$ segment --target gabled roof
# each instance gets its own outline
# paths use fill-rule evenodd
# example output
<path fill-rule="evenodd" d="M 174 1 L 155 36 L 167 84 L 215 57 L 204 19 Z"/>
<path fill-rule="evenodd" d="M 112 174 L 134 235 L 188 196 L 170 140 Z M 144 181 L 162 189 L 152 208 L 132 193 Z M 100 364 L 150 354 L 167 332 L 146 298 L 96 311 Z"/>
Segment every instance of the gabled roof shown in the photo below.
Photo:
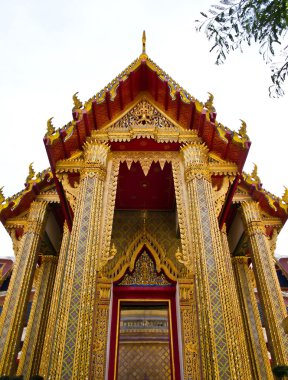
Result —
<path fill-rule="evenodd" d="M 54 182 L 52 173 L 50 168 L 43 171 L 32 178 L 26 179 L 25 188 L 11 197 L 5 199 L 0 191 L 0 218 L 1 222 L 5 225 L 5 221 L 10 218 L 23 212 L 29 208 L 31 203 L 41 191 L 50 187 Z"/>
<path fill-rule="evenodd" d="M 68 158 L 77 150 L 81 150 L 86 137 L 91 135 L 92 130 L 101 130 L 115 118 L 120 116 L 141 93 L 148 93 L 157 107 L 161 110 L 170 118 L 187 130 L 197 130 L 199 135 L 205 142 L 209 149 L 215 152 L 222 158 L 236 163 L 240 172 L 244 164 L 251 144 L 246 133 L 246 126 L 240 129 L 239 133 L 233 132 L 216 120 L 216 113 L 213 104 L 213 97 L 210 93 L 210 99 L 204 104 L 197 100 L 186 91 L 148 57 L 145 51 L 145 45 L 143 42 L 143 53 L 102 90 L 83 104 L 79 100 L 76 93 L 74 97 L 73 120 L 63 127 L 55 131 L 51 124 L 45 137 L 44 141 L 52 169 L 53 170 L 58 160 Z"/>

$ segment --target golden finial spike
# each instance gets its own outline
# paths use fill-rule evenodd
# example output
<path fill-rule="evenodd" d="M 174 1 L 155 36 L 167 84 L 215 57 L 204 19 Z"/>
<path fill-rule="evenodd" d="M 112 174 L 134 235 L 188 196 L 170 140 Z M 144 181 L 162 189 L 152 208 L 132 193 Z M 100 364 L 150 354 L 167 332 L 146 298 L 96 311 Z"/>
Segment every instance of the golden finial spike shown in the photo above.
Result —
<path fill-rule="evenodd" d="M 115 257 L 114 256 L 116 255 L 117 251 L 115 244 L 113 243 L 112 247 L 110 251 L 111 256 Z"/>
<path fill-rule="evenodd" d="M 243 138 L 248 138 L 247 133 L 247 126 L 246 122 L 241 119 L 240 118 L 241 124 L 241 126 L 238 133 L 239 133 L 239 135 Z"/>
<path fill-rule="evenodd" d="M 284 193 L 282 197 L 282 201 L 284 201 L 287 205 L 288 203 L 288 188 L 286 187 L 284 187 L 285 191 L 284 189 Z"/>
<path fill-rule="evenodd" d="M 52 117 L 48 119 L 47 124 L 47 130 L 46 135 L 50 135 L 54 133 L 55 131 L 55 129 L 52 123 L 52 121 L 53 117 Z"/>
<path fill-rule="evenodd" d="M 0 190 L 0 205 L 5 201 L 5 197 L 3 193 L 3 187 L 1 187 Z"/>
<path fill-rule="evenodd" d="M 29 166 L 29 173 L 26 179 L 26 183 L 27 183 L 31 180 L 32 180 L 35 175 L 35 172 L 33 168 L 33 161 Z"/>
<path fill-rule="evenodd" d="M 144 29 L 142 36 L 142 54 L 146 54 L 146 33 Z"/>
<path fill-rule="evenodd" d="M 261 183 L 261 181 L 258 175 L 258 168 L 256 164 L 254 162 L 254 167 L 251 174 L 251 178 L 259 184 Z"/>
<path fill-rule="evenodd" d="M 258 177 L 258 168 L 256 164 L 254 163 L 253 162 L 254 166 L 251 174 L 251 176 L 254 178 Z"/>
<path fill-rule="evenodd" d="M 213 104 L 214 99 L 214 95 L 212 93 L 208 92 L 209 98 L 208 96 L 208 100 L 207 100 L 204 105 L 206 109 L 210 112 L 215 112 L 215 108 Z"/>
<path fill-rule="evenodd" d="M 176 259 L 179 260 L 181 259 L 182 255 L 181 251 L 180 250 L 179 246 L 178 245 L 177 250 L 175 254 Z"/>
<path fill-rule="evenodd" d="M 74 105 L 73 110 L 75 109 L 79 109 L 82 108 L 83 104 L 82 103 L 77 96 L 78 92 L 77 92 L 73 95 L 72 99 L 73 97 L 73 101 Z"/>

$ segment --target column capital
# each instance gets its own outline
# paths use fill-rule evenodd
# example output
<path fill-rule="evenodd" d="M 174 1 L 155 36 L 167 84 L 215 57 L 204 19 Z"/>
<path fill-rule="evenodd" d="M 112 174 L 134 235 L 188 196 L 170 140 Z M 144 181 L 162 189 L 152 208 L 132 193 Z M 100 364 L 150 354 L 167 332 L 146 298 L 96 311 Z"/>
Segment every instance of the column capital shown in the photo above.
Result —
<path fill-rule="evenodd" d="M 258 202 L 255 201 L 251 199 L 251 200 L 241 202 L 242 215 L 244 218 L 244 222 L 248 223 L 252 221 L 261 221 L 262 219 L 260 211 Z"/>
<path fill-rule="evenodd" d="M 209 181 L 211 180 L 210 172 L 208 164 L 208 147 L 203 143 L 197 142 L 193 142 L 195 143 L 188 144 L 182 147 L 181 149 L 184 161 L 185 169 L 185 176 L 186 182 L 190 182 L 191 180 L 196 178 L 199 179 L 204 178 Z"/>
<path fill-rule="evenodd" d="M 107 159 L 110 148 L 106 143 L 101 143 L 92 139 L 90 139 L 85 142 L 84 147 L 84 163 L 85 161 L 83 173 L 84 177 L 88 176 L 91 177 L 97 176 L 99 179 L 104 180 L 106 176 L 106 171 Z"/>
<path fill-rule="evenodd" d="M 24 233 L 28 232 L 40 235 L 43 225 L 43 221 L 45 218 L 45 214 L 48 204 L 48 202 L 44 201 L 38 201 L 36 200 L 31 203 L 29 212 L 27 220 L 24 227 Z"/>
<path fill-rule="evenodd" d="M 242 218 L 247 231 L 250 237 L 256 234 L 264 234 L 266 233 L 265 229 L 265 225 L 263 224 L 262 217 L 260 211 L 259 204 L 256 202 L 252 200 L 248 201 L 245 201 L 241 203 L 242 213 Z"/>

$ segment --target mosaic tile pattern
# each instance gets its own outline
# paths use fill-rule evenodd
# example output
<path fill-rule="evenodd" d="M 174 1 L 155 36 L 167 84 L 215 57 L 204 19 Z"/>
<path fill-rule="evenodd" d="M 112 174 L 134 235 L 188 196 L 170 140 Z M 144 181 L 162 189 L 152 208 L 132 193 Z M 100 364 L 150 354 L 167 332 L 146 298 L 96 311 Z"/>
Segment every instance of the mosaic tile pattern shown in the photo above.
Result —
<path fill-rule="evenodd" d="M 63 360 L 61 380 L 70 380 L 72 377 L 73 364 L 77 331 L 78 318 L 80 305 L 81 293 L 81 288 L 82 284 L 86 249 L 90 217 L 91 217 L 91 207 L 93 194 L 93 190 L 95 185 L 95 178 L 88 178 L 85 198 L 81 222 L 81 229 L 79 235 L 76 258 L 75 271 L 73 281 L 73 285 L 72 296 L 70 306 L 66 338 Z"/>
<path fill-rule="evenodd" d="M 151 211 L 146 213 L 146 229 L 154 237 L 164 250 L 173 263 L 179 270 L 183 266 L 176 260 L 175 255 L 178 247 L 181 248 L 181 242 L 180 237 L 177 237 L 176 232 L 176 219 L 175 212 L 163 212 Z M 117 255 L 109 263 L 109 267 L 113 267 L 118 262 L 119 258 L 127 248 L 138 231 L 143 229 L 143 223 L 144 219 L 142 211 L 119 211 L 115 210 L 112 234 L 112 244 L 114 243 L 117 249 Z"/>
<path fill-rule="evenodd" d="M 263 359 L 261 345 L 259 338 L 256 320 L 257 316 L 254 315 L 253 302 L 250 295 L 249 286 L 249 279 L 246 274 L 242 263 L 238 267 L 239 276 L 240 275 L 242 280 L 242 284 L 241 289 L 245 298 L 247 309 L 247 316 L 249 320 L 249 326 L 250 326 L 254 344 L 257 355 L 256 359 L 259 363 L 259 368 L 262 380 L 267 378 L 266 373 L 265 364 Z M 256 305 L 256 298 L 254 301 Z"/>
<path fill-rule="evenodd" d="M 205 250 L 205 257 L 207 270 L 209 281 L 210 297 L 211 301 L 215 335 L 215 339 L 216 347 L 220 378 L 223 379 L 227 379 L 231 378 L 229 363 L 228 347 L 227 346 L 225 332 L 225 328 L 219 290 L 219 286 L 217 278 L 217 269 L 213 249 L 213 245 L 210 227 L 209 213 L 203 180 L 197 180 L 197 187 L 200 209 L 200 215 L 203 233 L 203 238 Z"/>
<path fill-rule="evenodd" d="M 23 250 L 19 259 L 18 265 L 14 267 L 14 273 L 11 275 L 13 280 L 13 275 L 16 277 L 14 282 L 10 281 L 13 288 L 9 289 L 9 293 L 11 290 L 11 296 L 9 301 L 9 305 L 7 311 L 4 321 L 0 339 L 0 357 L 3 351 L 11 323 L 11 320 L 16 309 L 12 306 L 17 304 L 17 300 L 19 300 L 19 294 L 21 290 L 21 286 L 23 282 L 23 278 L 25 274 L 26 270 L 27 262 L 30 251 L 31 246 L 33 237 L 33 233 L 27 233 L 25 239 L 23 246 Z"/>
<path fill-rule="evenodd" d="M 119 354 L 118 380 L 171 380 L 170 357 L 169 343 L 128 343 L 120 345 Z"/>
<path fill-rule="evenodd" d="M 288 336 L 284 333 L 284 329 L 282 327 L 282 321 L 285 316 L 283 313 L 282 308 L 279 301 L 279 294 L 277 290 L 277 286 L 279 287 L 274 266 L 269 266 L 269 258 L 266 257 L 271 253 L 267 248 L 266 241 L 265 243 L 265 238 L 261 233 L 256 236 L 258 247 L 259 245 L 259 250 L 261 257 L 261 261 L 263 264 L 263 268 L 269 291 L 271 298 L 274 304 L 274 311 L 276 315 L 279 326 L 281 326 L 279 329 L 282 334 L 283 341 L 286 343 L 285 346 L 286 355 L 288 355 Z M 266 314 L 265 307 L 263 309 L 264 316 Z M 272 272 L 274 269 L 275 273 Z M 266 261 L 266 265 L 264 264 Z"/>

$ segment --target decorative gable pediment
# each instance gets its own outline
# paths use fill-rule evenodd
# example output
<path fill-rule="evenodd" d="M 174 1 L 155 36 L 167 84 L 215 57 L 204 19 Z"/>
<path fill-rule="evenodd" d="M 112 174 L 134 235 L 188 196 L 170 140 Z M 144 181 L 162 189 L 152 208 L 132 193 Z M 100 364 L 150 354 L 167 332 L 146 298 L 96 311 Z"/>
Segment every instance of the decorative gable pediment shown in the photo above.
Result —
<path fill-rule="evenodd" d="M 164 142 L 186 142 L 195 141 L 198 137 L 196 130 L 187 130 L 178 125 L 156 107 L 145 97 L 144 97 L 133 106 L 123 115 L 119 117 L 107 126 L 101 130 L 92 131 L 92 137 L 102 141 L 121 142 L 128 142 L 134 139 L 144 138 L 153 139 L 159 143 Z"/>

